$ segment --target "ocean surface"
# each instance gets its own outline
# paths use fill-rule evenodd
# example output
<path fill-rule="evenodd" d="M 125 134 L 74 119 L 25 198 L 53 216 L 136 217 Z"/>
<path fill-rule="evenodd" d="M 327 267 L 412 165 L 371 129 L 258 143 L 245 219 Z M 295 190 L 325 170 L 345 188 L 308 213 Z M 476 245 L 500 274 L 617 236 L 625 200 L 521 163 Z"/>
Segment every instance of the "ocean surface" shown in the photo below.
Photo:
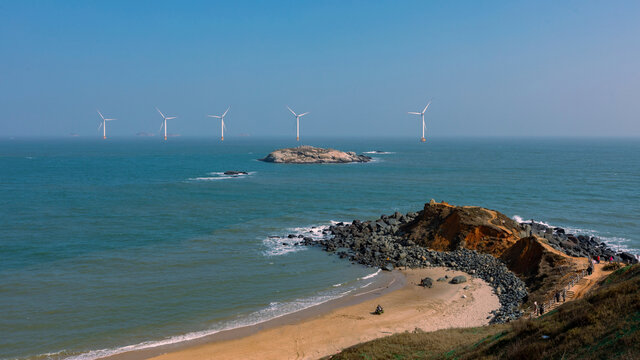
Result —
<path fill-rule="evenodd" d="M 477 205 L 496 209 L 512 217 L 542 221 L 581 234 L 596 235 L 617 248 L 640 254 L 640 139 L 436 139 L 421 143 L 415 139 L 311 139 L 303 144 L 363 152 L 380 151 L 369 164 L 283 165 L 256 161 L 274 149 L 296 145 L 291 140 L 239 138 L 226 140 L 171 138 L 165 143 L 156 138 L 102 139 L 66 139 L 0 140 L 0 359 L 91 359 L 128 350 L 194 338 L 224 329 L 256 323 L 338 297 L 370 283 L 377 270 L 352 264 L 314 248 L 293 245 L 297 240 L 274 238 L 296 232 L 321 236 L 320 228 L 333 222 L 375 218 L 384 213 L 419 211 L 431 198 L 459 205 Z M 250 175 L 234 177 L 221 174 L 228 170 L 248 171 Z"/>

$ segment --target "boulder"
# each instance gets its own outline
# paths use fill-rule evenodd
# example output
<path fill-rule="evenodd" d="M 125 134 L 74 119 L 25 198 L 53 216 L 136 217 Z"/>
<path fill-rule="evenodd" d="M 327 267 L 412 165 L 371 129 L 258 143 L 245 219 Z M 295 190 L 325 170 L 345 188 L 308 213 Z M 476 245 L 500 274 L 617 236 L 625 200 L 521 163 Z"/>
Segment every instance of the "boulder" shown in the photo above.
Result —
<path fill-rule="evenodd" d="M 388 263 L 382 267 L 382 270 L 388 271 L 392 271 L 394 268 L 393 264 L 389 263 Z"/>
<path fill-rule="evenodd" d="M 449 282 L 452 284 L 458 284 L 466 282 L 467 280 L 465 276 L 460 275 L 458 276 L 453 277 L 451 281 Z"/>
<path fill-rule="evenodd" d="M 429 277 L 425 277 L 427 278 L 422 279 L 420 285 L 421 286 L 431 288 L 433 284 L 433 279 Z"/>

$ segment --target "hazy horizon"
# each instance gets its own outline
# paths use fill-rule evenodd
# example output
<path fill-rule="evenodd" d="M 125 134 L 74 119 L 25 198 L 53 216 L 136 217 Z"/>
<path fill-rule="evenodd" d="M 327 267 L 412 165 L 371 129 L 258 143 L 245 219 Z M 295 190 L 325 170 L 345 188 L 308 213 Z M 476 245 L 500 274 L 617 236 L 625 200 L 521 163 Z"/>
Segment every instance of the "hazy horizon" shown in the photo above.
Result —
<path fill-rule="evenodd" d="M 220 123 L 206 115 L 222 113 L 230 105 L 225 139 L 248 133 L 252 138 L 295 137 L 295 120 L 285 107 L 310 114 L 301 119 L 301 137 L 419 138 L 421 130 L 419 117 L 406 112 L 421 111 L 430 99 L 433 103 L 426 113 L 427 137 L 639 137 L 640 91 L 639 3 L 631 1 L 609 2 L 457 2 L 453 3 L 334 1 L 302 3 L 295 2 L 189 3 L 170 2 L 92 2 L 18 1 L 0 3 L 0 46 L 6 50 L 0 60 L 3 78 L 0 82 L 0 138 L 67 137 L 73 132 L 84 138 L 98 137 L 99 109 L 105 116 L 119 119 L 108 123 L 107 137 L 133 137 L 137 132 L 158 133 L 162 119 L 155 109 L 179 118 L 168 122 L 169 133 L 179 133 L 183 137 L 219 137 Z"/>

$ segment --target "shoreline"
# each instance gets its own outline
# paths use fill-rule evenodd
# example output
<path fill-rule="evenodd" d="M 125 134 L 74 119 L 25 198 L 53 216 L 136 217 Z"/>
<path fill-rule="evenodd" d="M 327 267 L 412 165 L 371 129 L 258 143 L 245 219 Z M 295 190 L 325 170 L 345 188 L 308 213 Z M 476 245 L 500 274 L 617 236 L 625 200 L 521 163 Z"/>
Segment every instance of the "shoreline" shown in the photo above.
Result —
<path fill-rule="evenodd" d="M 356 290 L 346 295 L 317 304 L 301 310 L 271 318 L 255 324 L 245 325 L 230 329 L 222 330 L 217 332 L 192 339 L 140 349 L 136 349 L 96 358 L 102 360 L 133 360 L 146 359 L 164 354 L 208 343 L 233 340 L 247 337 L 264 330 L 293 324 L 331 311 L 335 309 L 355 305 L 397 290 L 406 285 L 406 277 L 399 271 L 381 272 L 373 278 L 371 285 Z"/>
<path fill-rule="evenodd" d="M 340 298 L 257 324 L 224 331 L 193 340 L 147 349 L 126 352 L 103 358 L 113 360 L 128 360 L 149 359 L 166 360 L 211 358 L 222 359 L 272 359 L 295 358 L 312 359 L 330 355 L 355 344 L 396 333 L 418 329 L 429 331 L 452 327 L 479 326 L 489 323 L 490 312 L 500 307 L 499 300 L 488 283 L 462 272 L 440 267 L 394 271 L 390 273 L 381 273 L 382 277 L 371 289 L 364 288 Z M 464 275 L 469 280 L 461 284 L 451 284 L 434 280 L 445 275 L 449 276 Z M 418 287 L 419 281 L 426 276 L 434 278 L 433 288 Z M 370 314 L 378 303 L 385 308 L 385 313 L 379 316 Z"/>

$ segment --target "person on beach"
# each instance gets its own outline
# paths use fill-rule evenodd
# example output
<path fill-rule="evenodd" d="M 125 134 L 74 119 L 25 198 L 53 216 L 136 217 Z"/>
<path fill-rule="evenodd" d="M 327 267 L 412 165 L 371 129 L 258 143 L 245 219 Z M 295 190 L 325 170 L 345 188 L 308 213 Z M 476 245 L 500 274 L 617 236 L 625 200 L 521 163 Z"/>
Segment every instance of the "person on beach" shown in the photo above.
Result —
<path fill-rule="evenodd" d="M 539 313 L 539 307 L 537 301 L 534 301 L 534 314 L 538 315 Z"/>
<path fill-rule="evenodd" d="M 558 303 L 560 302 L 560 296 L 561 296 L 559 291 L 558 290 L 555 294 L 555 298 L 557 304 Z"/>
<path fill-rule="evenodd" d="M 377 305 L 376 309 L 375 310 L 374 314 L 379 315 L 383 313 L 384 313 L 384 311 L 381 305 Z"/>
<path fill-rule="evenodd" d="M 597 263 L 600 264 L 600 256 L 598 255 L 596 259 Z"/>
<path fill-rule="evenodd" d="M 544 312 L 544 303 L 540 305 L 539 310 L 539 316 L 542 316 Z"/>
<path fill-rule="evenodd" d="M 613 262 L 613 258 L 614 257 L 610 256 L 609 261 L 611 264 Z"/>
<path fill-rule="evenodd" d="M 566 298 L 567 292 L 566 288 L 564 288 L 562 294 L 563 303 L 566 302 Z"/>

